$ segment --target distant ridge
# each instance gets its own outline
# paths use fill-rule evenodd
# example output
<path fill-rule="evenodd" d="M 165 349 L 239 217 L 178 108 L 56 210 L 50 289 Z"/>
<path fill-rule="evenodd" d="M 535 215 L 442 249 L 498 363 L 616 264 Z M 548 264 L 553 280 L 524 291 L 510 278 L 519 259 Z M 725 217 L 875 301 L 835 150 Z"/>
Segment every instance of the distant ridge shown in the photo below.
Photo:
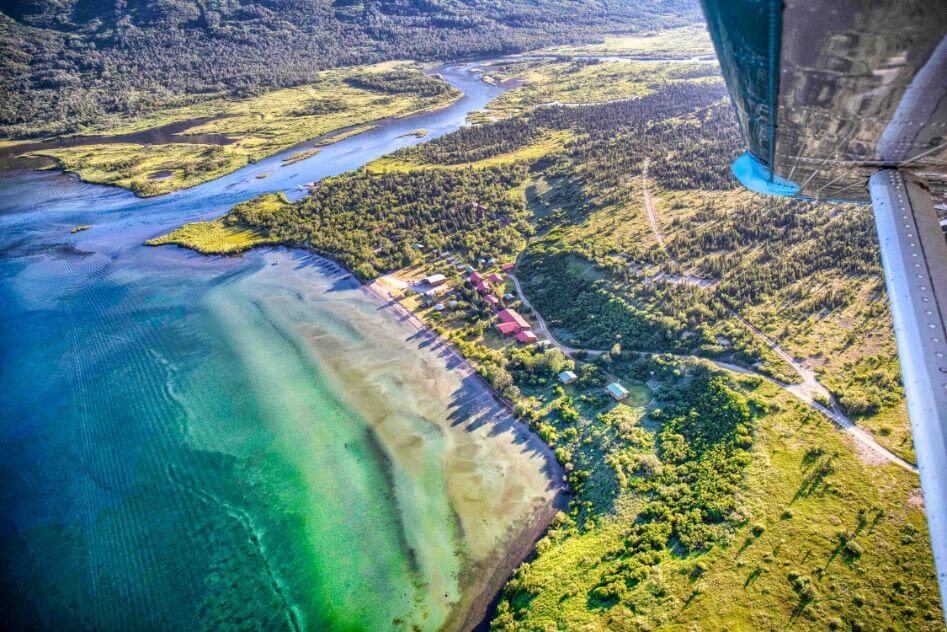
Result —
<path fill-rule="evenodd" d="M 0 0 L 0 136 L 28 136 L 70 133 L 100 121 L 109 114 L 137 115 L 186 100 L 187 95 L 227 94 L 243 95 L 312 81 L 319 69 L 398 58 L 451 60 L 464 57 L 510 53 L 557 43 L 592 40 L 608 32 L 648 30 L 700 21 L 697 3 L 687 0 L 543 0 L 239 0 L 208 3 L 197 0 L 165 0 L 159 3 L 145 0 Z"/>

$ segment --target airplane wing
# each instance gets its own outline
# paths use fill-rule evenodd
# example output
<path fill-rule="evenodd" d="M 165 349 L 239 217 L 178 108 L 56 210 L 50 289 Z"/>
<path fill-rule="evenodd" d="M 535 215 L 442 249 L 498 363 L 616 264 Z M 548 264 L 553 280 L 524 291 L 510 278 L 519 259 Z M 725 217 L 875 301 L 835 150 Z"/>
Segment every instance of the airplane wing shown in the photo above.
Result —
<path fill-rule="evenodd" d="M 947 212 L 947 7 L 945 0 L 701 0 L 706 20 L 738 118 L 747 152 L 734 162 L 734 175 L 747 187 L 760 193 L 820 199 L 872 202 L 891 307 L 942 601 L 947 604 L 947 271 L 947 246 L 937 212 Z"/>

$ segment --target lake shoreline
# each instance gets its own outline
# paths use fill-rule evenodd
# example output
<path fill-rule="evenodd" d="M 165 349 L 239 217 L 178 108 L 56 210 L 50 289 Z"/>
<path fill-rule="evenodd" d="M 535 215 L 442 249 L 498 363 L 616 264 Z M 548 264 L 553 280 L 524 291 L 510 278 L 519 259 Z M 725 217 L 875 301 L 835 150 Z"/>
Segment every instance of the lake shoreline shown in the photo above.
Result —
<path fill-rule="evenodd" d="M 8 211 L 0 216 L 12 228 L 4 233 L 11 266 L 66 239 L 83 257 L 28 259 L 29 271 L 10 290 L 30 290 L 22 301 L 8 302 L 18 320 L 46 305 L 64 305 L 64 295 L 86 310 L 78 322 L 82 339 L 101 342 L 94 350 L 110 360 L 97 364 L 111 408 L 86 416 L 67 399 L 81 396 L 88 383 L 74 377 L 75 390 L 58 389 L 58 374 L 29 389 L 22 408 L 41 428 L 50 394 L 62 395 L 61 409 L 55 409 L 78 428 L 92 420 L 116 435 L 102 438 L 95 455 L 113 447 L 111 460 L 83 463 L 121 492 L 124 472 L 111 467 L 128 453 L 123 438 L 133 431 L 162 440 L 198 438 L 207 449 L 195 460 L 188 451 L 175 456 L 181 469 L 269 525 L 268 547 L 287 587 L 294 586 L 301 615 L 311 613 L 314 622 L 326 601 L 312 595 L 321 564 L 342 572 L 324 575 L 325 587 L 339 605 L 377 583 L 379 603 L 365 603 L 365 618 L 413 612 L 422 628 L 429 612 L 431 628 L 471 629 L 487 620 L 509 575 L 532 551 L 562 501 L 555 464 L 479 380 L 451 370 L 459 365 L 444 349 L 408 324 L 377 314 L 381 307 L 354 279 L 335 285 L 347 273 L 339 267 L 329 284 L 314 276 L 312 261 L 298 268 L 280 254 L 279 265 L 259 264 L 257 252 L 240 262 L 142 247 L 143 241 L 181 224 L 217 218 L 236 204 L 261 194 L 282 193 L 292 200 L 304 195 L 304 185 L 357 168 L 404 146 L 418 143 L 400 135 L 424 127 L 434 139 L 465 124 L 467 115 L 483 107 L 502 90 L 484 85 L 463 66 L 449 66 L 443 73 L 466 96 L 452 106 L 432 114 L 410 117 L 325 148 L 316 158 L 281 170 L 278 156 L 188 191 L 148 201 L 52 171 L 18 173 L 5 179 Z M 205 510 L 182 517 L 157 493 L 138 497 L 149 510 L 110 512 L 110 522 L 94 532 L 107 541 L 107 529 L 165 530 L 175 534 L 175 558 L 189 571 L 166 576 L 162 538 L 149 537 L 145 558 L 129 566 L 126 555 L 93 567 L 82 555 L 85 531 L 70 531 L 59 544 L 67 564 L 91 578 L 155 573 L 149 593 L 157 615 L 170 621 L 192 621 L 207 594 L 219 604 L 211 614 L 264 621 L 271 614 L 266 590 L 230 586 L 259 572 L 255 555 L 240 557 L 246 539 L 222 513 L 220 546 L 210 551 L 192 534 L 206 527 Z M 392 493 L 388 485 L 366 486 L 353 500 L 379 511 L 378 532 L 369 521 L 352 522 L 372 536 L 344 547 L 330 545 L 345 531 L 318 537 L 312 546 L 329 546 L 318 565 L 305 561 L 309 549 L 293 546 L 310 540 L 296 523 L 270 522 L 287 510 L 341 527 L 363 509 L 335 491 L 313 507 L 307 504 L 321 489 L 307 478 L 321 476 L 325 465 L 310 465 L 318 451 L 300 450 L 307 440 L 357 473 L 358 451 L 368 439 L 356 431 L 343 442 L 319 440 L 319 432 L 336 434 L 342 427 L 317 428 L 296 422 L 322 413 L 315 403 L 343 402 L 327 409 L 327 420 L 347 406 L 359 412 L 396 456 L 429 455 L 402 461 L 400 485 L 404 508 L 374 499 Z M 32 577 L 46 578 L 37 606 L 45 616 L 69 621 L 79 615 L 103 628 L 120 622 L 141 606 L 110 596 L 84 597 L 85 612 L 69 612 L 60 597 L 77 585 L 55 572 L 57 564 L 24 552 L 21 585 L 30 589 Z M 53 353 L 71 357 L 69 328 L 77 322 L 53 315 L 41 323 L 63 344 L 53 349 L 49 345 L 22 345 L 37 356 L 30 366 L 49 366 Z M 85 523 L 80 510 L 50 472 L 46 495 L 64 515 L 64 524 Z M 58 452 L 57 437 L 30 436 L 21 470 Z M 269 450 L 274 456 L 266 461 L 205 459 L 204 455 L 229 453 L 237 445 Z M 134 461 L 143 481 L 165 482 L 166 458 Z M 420 587 L 397 577 L 416 554 L 431 585 Z M 268 487 L 246 488 L 250 466 L 287 502 L 273 505 Z M 30 534 L 25 546 L 49 551 L 47 533 Z M 357 564 L 359 550 L 391 557 L 371 557 L 378 574 Z M 325 363 L 326 383 L 315 384 L 306 374 Z M 54 474 L 76 484 L 84 483 L 83 474 L 65 469 Z M 98 503 L 100 485 L 78 495 L 84 502 Z M 226 573 L 211 574 L 221 553 L 228 559 Z M 423 605 L 400 602 L 405 590 L 416 593 Z M 364 463 L 365 477 L 384 470 L 384 464 Z M 95 224 L 96 230 L 69 235 L 70 228 Z M 406 525 L 406 541 L 386 537 Z M 283 361 L 273 349 L 300 350 Z M 130 369 L 149 379 L 129 381 L 124 377 Z M 24 506 L 21 520 L 35 519 L 32 506 Z M 337 611 L 358 619 L 361 606 Z M 15 369 L 33 355 L 17 352 Z M 229 432 L 215 419 L 225 420 L 243 434 Z M 142 318 L 150 321 L 161 334 L 139 326 Z M 158 355 L 141 356 L 141 347 L 155 347 Z M 328 505 L 339 506 L 338 520 L 330 519 Z M 299 468 L 299 485 L 284 469 Z M 309 259 L 304 249 L 294 249 L 296 260 Z M 157 440 L 134 444 L 151 451 Z M 112 603 L 111 610 L 96 610 L 98 603 Z"/>
<path fill-rule="evenodd" d="M 457 363 L 446 371 L 458 371 L 464 378 L 476 383 L 477 387 L 506 413 L 521 435 L 527 438 L 529 448 L 541 454 L 545 462 L 544 471 L 553 494 L 551 499 L 533 511 L 523 523 L 510 531 L 510 537 L 496 556 L 503 560 L 490 572 L 483 574 L 485 567 L 477 565 L 468 568 L 465 575 L 474 580 L 470 595 L 458 603 L 445 625 L 446 629 L 459 630 L 488 630 L 490 622 L 501 599 L 506 585 L 523 563 L 536 556 L 536 545 L 545 535 L 558 513 L 568 509 L 569 490 L 564 480 L 565 471 L 556 459 L 553 449 L 547 444 L 521 419 L 516 415 L 512 405 L 499 395 L 476 371 L 470 363 L 450 341 L 436 332 L 413 313 L 386 294 L 385 290 L 373 280 L 362 280 L 327 253 L 318 252 L 299 243 L 273 243 L 255 245 L 239 252 L 225 253 L 198 253 L 204 256 L 235 256 L 254 250 L 265 252 L 269 249 L 282 248 L 307 254 L 323 262 L 327 271 L 348 276 L 395 321 L 405 321 L 424 339 L 430 342 L 427 352 L 433 354 L 448 352 Z M 337 130 L 294 146 L 273 155 L 277 157 L 320 145 L 361 126 L 353 126 Z M 408 117 L 388 117 L 370 123 L 376 125 Z M 512 81 L 500 87 L 508 90 Z M 195 250 L 180 244 L 174 244 L 181 248 Z"/>
<path fill-rule="evenodd" d="M 568 487 L 564 482 L 565 471 L 556 459 L 553 449 L 546 443 L 523 421 L 515 414 L 512 405 L 503 398 L 479 375 L 471 364 L 450 341 L 436 332 L 413 313 L 389 296 L 375 280 L 363 283 L 344 266 L 326 255 L 304 248 L 278 245 L 258 248 L 261 253 L 278 248 L 303 253 L 321 263 L 327 273 L 340 274 L 358 284 L 363 293 L 377 304 L 386 317 L 411 326 L 423 339 L 435 344 L 424 345 L 422 340 L 417 346 L 426 347 L 425 352 L 436 356 L 446 351 L 457 361 L 457 365 L 446 369 L 447 372 L 458 372 L 464 379 L 472 379 L 482 391 L 484 397 L 490 397 L 512 420 L 519 433 L 528 438 L 528 448 L 542 454 L 545 461 L 545 471 L 550 487 L 555 489 L 551 501 L 537 508 L 525 521 L 499 554 L 504 559 L 486 580 L 481 582 L 482 588 L 460 603 L 447 622 L 445 628 L 464 632 L 489 630 L 489 625 L 506 585 L 523 563 L 535 557 L 537 544 L 546 534 L 556 516 L 567 509 L 570 495 Z M 467 569 L 470 576 L 478 575 L 478 567 Z M 214 256 L 240 256 L 243 252 L 232 255 L 209 255 Z"/>
<path fill-rule="evenodd" d="M 537 544 L 546 534 L 557 513 L 568 510 L 569 488 L 563 481 L 565 472 L 557 460 L 553 449 L 516 415 L 513 406 L 495 391 L 476 371 L 470 363 L 449 340 L 436 332 L 413 313 L 392 298 L 374 279 L 362 284 L 363 290 L 379 302 L 383 308 L 390 308 L 392 317 L 407 322 L 428 339 L 437 342 L 437 346 L 430 346 L 430 352 L 446 349 L 458 360 L 459 366 L 449 370 L 459 370 L 475 379 L 483 389 L 510 415 L 521 432 L 530 439 L 530 446 L 543 454 L 546 459 L 550 483 L 556 487 L 556 493 L 548 505 L 530 516 L 528 523 L 506 548 L 503 562 L 491 576 L 483 590 L 470 602 L 462 616 L 456 618 L 459 630 L 485 632 L 502 597 L 505 586 L 522 564 L 535 557 Z M 351 274 L 344 266 L 322 254 L 312 253 Z"/>

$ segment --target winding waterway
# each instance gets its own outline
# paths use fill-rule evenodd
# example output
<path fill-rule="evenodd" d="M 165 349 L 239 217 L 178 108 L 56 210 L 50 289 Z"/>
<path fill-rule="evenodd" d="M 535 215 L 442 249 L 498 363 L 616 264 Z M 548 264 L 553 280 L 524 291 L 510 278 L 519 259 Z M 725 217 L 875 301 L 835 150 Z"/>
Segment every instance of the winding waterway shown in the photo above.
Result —
<path fill-rule="evenodd" d="M 357 630 L 464 628 L 477 623 L 501 583 L 548 521 L 559 489 L 555 467 L 541 443 L 513 421 L 447 349 L 414 328 L 333 266 L 306 253 L 278 249 L 253 252 L 240 258 L 205 258 L 177 248 L 143 248 L 142 241 L 189 221 L 218 216 L 239 201 L 273 190 L 299 197 L 299 185 L 357 167 L 398 148 L 423 142 L 407 133 L 423 127 L 431 139 L 453 130 L 502 90 L 469 73 L 469 65 L 437 69 L 467 96 L 447 109 L 393 122 L 327 147 L 312 158 L 283 168 L 281 154 L 194 189 L 144 201 L 121 189 L 85 184 L 66 174 L 27 171 L 0 175 L 0 592 L 5 595 L 5 624 L 53 629 L 178 630 L 203 628 Z M 91 230 L 70 234 L 76 225 L 93 225 Z"/>

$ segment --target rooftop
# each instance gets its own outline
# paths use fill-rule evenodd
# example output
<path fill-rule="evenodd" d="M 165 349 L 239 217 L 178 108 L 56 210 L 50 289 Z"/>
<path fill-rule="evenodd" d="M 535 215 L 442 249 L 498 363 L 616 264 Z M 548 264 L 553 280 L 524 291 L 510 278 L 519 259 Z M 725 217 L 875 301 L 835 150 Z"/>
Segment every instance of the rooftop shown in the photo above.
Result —
<path fill-rule="evenodd" d="M 436 285 L 442 283 L 446 281 L 446 276 L 443 274 L 433 274 L 422 279 L 423 282 L 429 285 Z"/>
<path fill-rule="evenodd" d="M 515 323 L 511 322 L 499 322 L 497 325 L 497 329 L 504 335 L 509 335 L 514 333 L 521 328 Z"/>
<path fill-rule="evenodd" d="M 498 321 L 502 323 L 514 323 L 519 327 L 525 329 L 531 328 L 529 322 L 513 309 L 507 308 L 499 312 L 497 316 Z"/>
<path fill-rule="evenodd" d="M 527 344 L 535 343 L 537 341 L 537 337 L 532 331 L 523 329 L 517 335 L 517 339 L 520 343 Z"/>
<path fill-rule="evenodd" d="M 629 391 L 620 384 L 616 382 L 608 385 L 605 389 L 616 399 L 624 399 L 629 395 Z"/>

